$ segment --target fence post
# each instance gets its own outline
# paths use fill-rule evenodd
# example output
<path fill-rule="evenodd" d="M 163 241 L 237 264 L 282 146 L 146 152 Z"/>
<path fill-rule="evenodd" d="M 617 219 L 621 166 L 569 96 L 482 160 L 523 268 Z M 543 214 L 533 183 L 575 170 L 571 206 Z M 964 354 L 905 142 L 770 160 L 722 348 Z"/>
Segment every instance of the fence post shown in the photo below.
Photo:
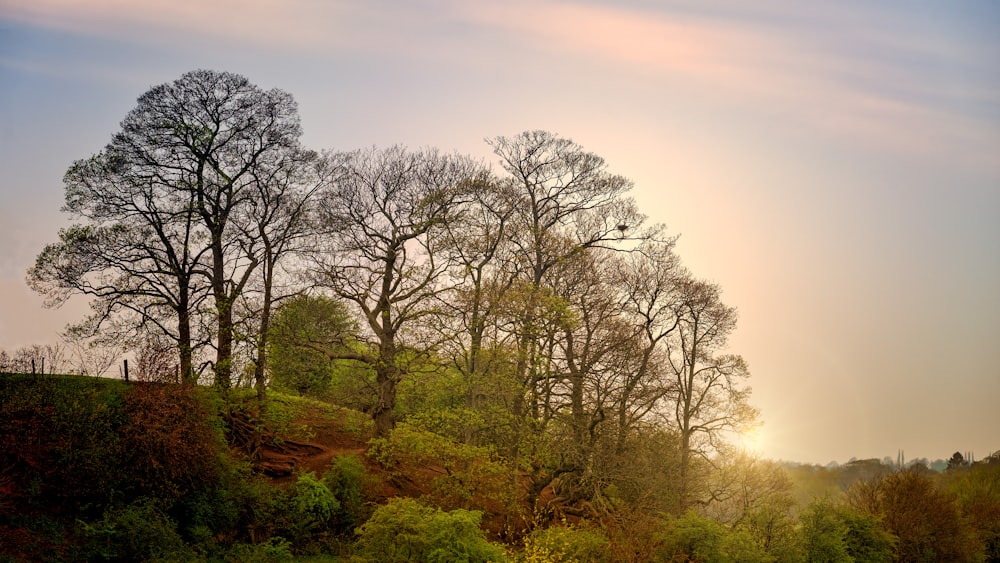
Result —
<path fill-rule="evenodd" d="M 129 380 L 128 361 L 129 360 L 125 359 L 123 360 L 124 364 L 124 377 L 126 382 L 130 381 Z"/>

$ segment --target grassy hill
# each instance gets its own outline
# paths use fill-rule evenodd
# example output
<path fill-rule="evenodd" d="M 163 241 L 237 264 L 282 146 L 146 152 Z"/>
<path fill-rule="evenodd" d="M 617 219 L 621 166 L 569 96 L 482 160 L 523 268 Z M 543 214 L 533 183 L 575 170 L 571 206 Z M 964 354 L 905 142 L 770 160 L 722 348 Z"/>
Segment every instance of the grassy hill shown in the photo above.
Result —
<path fill-rule="evenodd" d="M 0 380 L 0 538 L 0 561 L 57 560 L 286 560 L 294 555 L 333 560 L 339 556 L 360 559 L 355 529 L 396 496 L 426 500 L 411 512 L 432 508 L 442 515 L 472 515 L 477 528 L 464 533 L 486 545 L 480 523 L 484 511 L 493 540 L 500 540 L 514 513 L 523 512 L 507 493 L 502 473 L 486 453 L 404 425 L 388 439 L 372 441 L 372 425 L 367 415 L 318 401 L 271 392 L 263 416 L 251 393 L 233 390 L 224 400 L 214 389 L 61 375 L 1 375 Z"/>

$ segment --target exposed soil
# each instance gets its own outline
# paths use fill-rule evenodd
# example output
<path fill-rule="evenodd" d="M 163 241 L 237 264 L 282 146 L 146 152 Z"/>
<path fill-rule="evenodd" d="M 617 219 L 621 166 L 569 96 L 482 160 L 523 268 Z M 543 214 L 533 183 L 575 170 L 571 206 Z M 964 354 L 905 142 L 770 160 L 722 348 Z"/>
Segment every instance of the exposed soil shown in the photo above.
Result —
<path fill-rule="evenodd" d="M 258 429 L 251 420 L 252 414 L 240 410 L 229 414 L 230 443 L 248 455 L 257 469 L 277 483 L 293 482 L 296 473 L 311 472 L 320 475 L 328 468 L 334 457 L 351 453 L 363 459 L 369 436 L 345 430 L 345 414 L 334 417 L 315 408 L 295 420 L 294 429 L 278 434 L 268 428 L 258 433 Z"/>
<path fill-rule="evenodd" d="M 394 496 L 419 496 L 425 492 L 425 483 L 431 479 L 398 479 L 365 455 L 372 433 L 351 429 L 358 424 L 348 424 L 347 410 L 335 415 L 316 407 L 295 419 L 292 430 L 278 433 L 266 429 L 257 436 L 249 414 L 238 411 L 230 414 L 229 421 L 231 443 L 253 460 L 254 467 L 278 486 L 286 486 L 294 483 L 298 475 L 305 472 L 313 472 L 317 477 L 327 471 L 335 458 L 344 455 L 354 455 L 363 462 L 370 477 L 366 486 L 368 497 L 378 502 Z"/>

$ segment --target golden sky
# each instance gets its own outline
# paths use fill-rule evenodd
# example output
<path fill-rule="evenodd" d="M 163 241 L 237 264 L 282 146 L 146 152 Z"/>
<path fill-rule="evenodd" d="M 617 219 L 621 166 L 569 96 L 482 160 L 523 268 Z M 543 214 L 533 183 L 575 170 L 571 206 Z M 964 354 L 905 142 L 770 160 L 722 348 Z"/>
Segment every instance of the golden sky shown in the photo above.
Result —
<path fill-rule="evenodd" d="M 83 304 L 47 311 L 23 283 L 24 271 L 63 225 L 61 176 L 71 162 L 99 151 L 143 91 L 198 67 L 238 72 L 262 87 L 286 89 L 298 99 L 308 146 L 344 150 L 370 145 L 434 146 L 490 158 L 483 138 L 543 128 L 568 137 L 606 158 L 612 170 L 636 181 L 636 199 L 649 218 L 680 234 L 679 253 L 696 275 L 718 282 L 742 317 L 731 348 L 750 362 L 755 402 L 765 418 L 760 447 L 770 457 L 814 462 L 888 456 L 946 458 L 956 450 L 984 455 L 1000 447 L 1000 294 L 1000 34 L 1000 6 L 988 1 L 937 4 L 879 0 L 830 3 L 705 1 L 479 1 L 183 0 L 135 2 L 124 0 L 0 0 L 0 236 L 0 349 L 53 339 L 63 324 L 80 316 Z"/>

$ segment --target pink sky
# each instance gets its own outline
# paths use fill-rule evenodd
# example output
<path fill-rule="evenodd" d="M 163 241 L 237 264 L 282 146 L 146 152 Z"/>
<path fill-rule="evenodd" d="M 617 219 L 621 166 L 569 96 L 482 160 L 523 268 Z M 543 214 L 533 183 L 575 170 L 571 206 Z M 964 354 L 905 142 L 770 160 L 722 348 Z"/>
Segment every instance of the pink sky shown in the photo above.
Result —
<path fill-rule="evenodd" d="M 929 7 L 886 1 L 807 5 L 789 0 L 748 4 L 719 0 L 708 2 L 506 2 L 430 0 L 391 2 L 293 0 L 288 2 L 0 0 L 0 237 L 0 349 L 49 340 L 84 308 L 50 311 L 23 284 L 24 271 L 61 226 L 62 174 L 72 161 L 99 151 L 143 91 L 197 67 L 239 72 L 264 87 L 288 90 L 299 100 L 307 144 L 320 149 L 401 143 L 490 156 L 482 138 L 539 128 L 558 132 L 606 158 L 613 171 L 633 178 L 643 212 L 681 235 L 680 256 L 697 275 L 719 282 L 742 318 L 731 348 L 750 363 L 755 402 L 767 423 L 761 435 L 766 456 L 817 462 L 890 455 L 946 457 L 956 450 L 985 454 L 999 448 L 1000 348 L 1000 133 L 1000 9 L 987 1 Z"/>

